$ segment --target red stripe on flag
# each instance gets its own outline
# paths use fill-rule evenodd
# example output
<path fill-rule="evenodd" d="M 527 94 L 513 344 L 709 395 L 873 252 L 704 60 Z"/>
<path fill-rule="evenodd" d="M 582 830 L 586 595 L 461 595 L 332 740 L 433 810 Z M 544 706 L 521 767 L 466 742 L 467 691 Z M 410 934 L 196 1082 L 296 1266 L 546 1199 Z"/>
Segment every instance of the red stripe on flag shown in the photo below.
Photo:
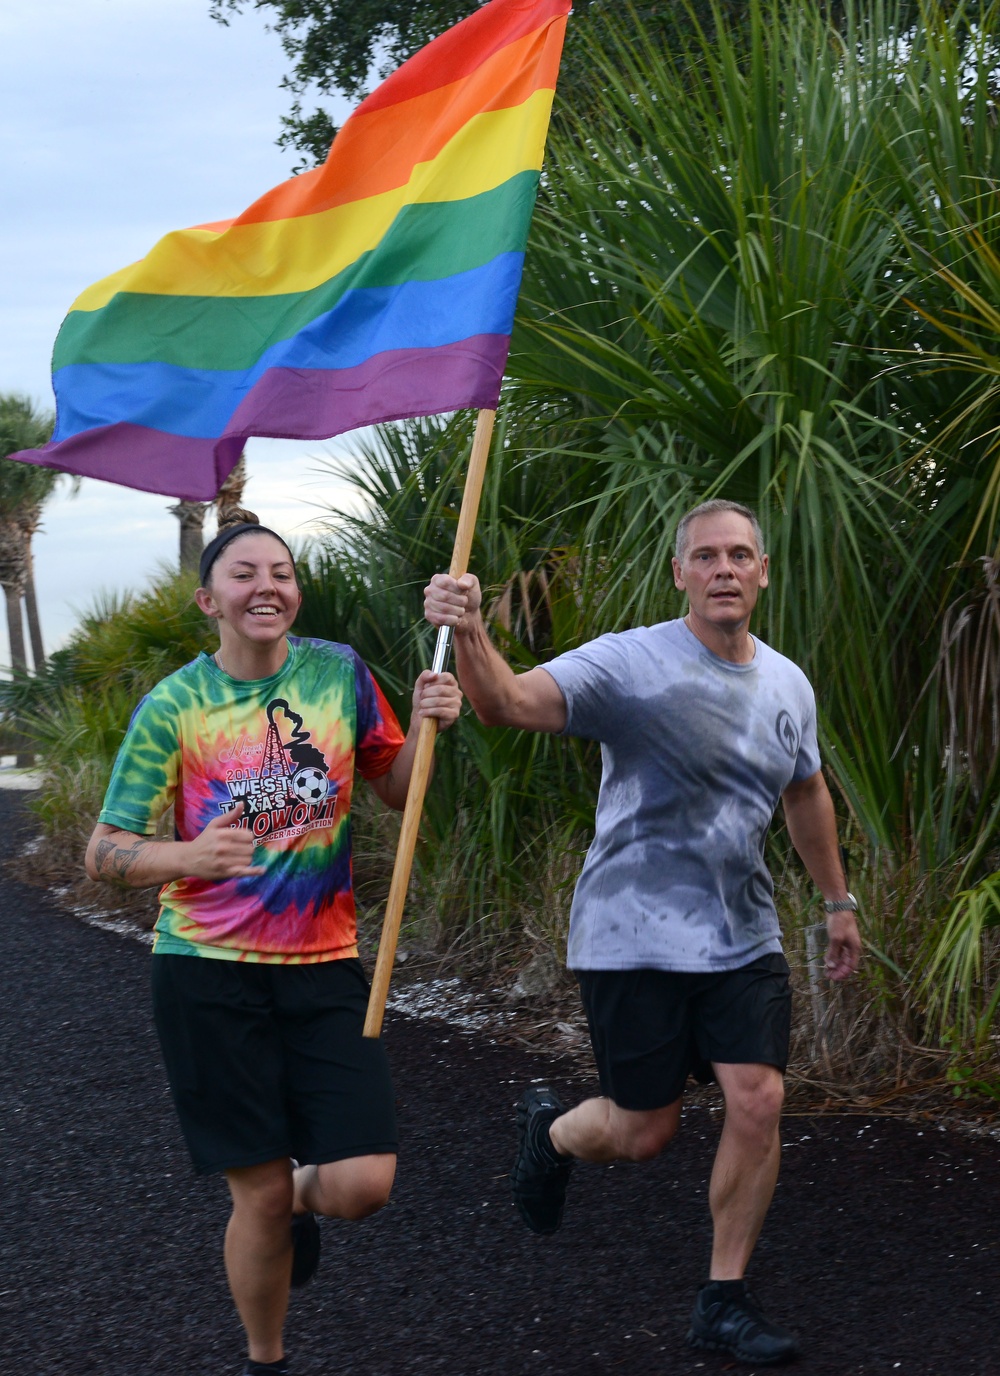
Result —
<path fill-rule="evenodd" d="M 418 52 L 391 75 L 358 107 L 357 114 L 372 112 L 403 100 L 407 100 L 458 80 L 472 72 L 490 55 L 511 42 L 569 14 L 572 0 L 492 0 L 466 19 L 445 32 Z"/>

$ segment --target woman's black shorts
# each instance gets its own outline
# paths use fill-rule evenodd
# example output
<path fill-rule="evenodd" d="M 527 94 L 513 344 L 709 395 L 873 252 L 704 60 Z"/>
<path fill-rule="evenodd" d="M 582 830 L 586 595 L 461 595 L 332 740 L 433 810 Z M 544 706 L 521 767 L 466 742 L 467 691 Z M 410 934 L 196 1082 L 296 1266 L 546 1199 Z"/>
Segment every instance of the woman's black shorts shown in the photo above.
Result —
<path fill-rule="evenodd" d="M 152 956 L 153 1012 L 172 1094 L 195 1170 L 207 1173 L 248 1166 L 290 1155 L 303 1164 L 317 1164 L 370 1154 L 395 1153 L 397 1144 L 393 1091 L 383 1042 L 361 1036 L 369 991 L 358 959 L 296 965 L 272 965 L 184 955 Z"/>
<path fill-rule="evenodd" d="M 735 970 L 713 973 L 688 973 L 643 969 L 619 971 L 577 971 L 603 1094 L 624 1109 L 646 1111 L 668 1106 L 680 1097 L 689 1073 L 704 1081 L 712 1080 L 711 1063 L 768 1064 L 785 1071 L 789 1048 L 791 1000 L 788 964 L 781 953 L 767 955 Z"/>

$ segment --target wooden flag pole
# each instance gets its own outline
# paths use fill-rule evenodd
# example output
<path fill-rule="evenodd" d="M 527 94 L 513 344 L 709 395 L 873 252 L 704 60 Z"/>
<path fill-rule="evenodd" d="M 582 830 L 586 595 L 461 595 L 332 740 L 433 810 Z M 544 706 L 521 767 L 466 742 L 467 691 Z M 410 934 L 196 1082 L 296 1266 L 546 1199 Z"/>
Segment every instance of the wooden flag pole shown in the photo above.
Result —
<path fill-rule="evenodd" d="M 363 1035 L 372 1039 L 380 1036 L 421 815 L 429 777 L 438 725 L 434 718 L 424 718 L 420 727 L 371 989 Z M 449 573 L 452 578 L 461 577 L 467 570 L 485 475 L 496 411 L 479 410 Z M 450 627 L 440 629 L 432 668 L 439 673 L 446 667 L 451 641 Z"/>

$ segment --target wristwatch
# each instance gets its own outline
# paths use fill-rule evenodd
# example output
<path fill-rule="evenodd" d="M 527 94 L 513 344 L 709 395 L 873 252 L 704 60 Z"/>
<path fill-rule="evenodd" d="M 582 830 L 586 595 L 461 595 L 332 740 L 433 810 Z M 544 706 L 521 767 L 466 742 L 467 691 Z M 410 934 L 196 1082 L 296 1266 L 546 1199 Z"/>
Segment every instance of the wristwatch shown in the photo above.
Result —
<path fill-rule="evenodd" d="M 829 914 L 844 911 L 858 912 L 858 902 L 854 895 L 848 892 L 846 899 L 842 900 L 824 900 L 824 909 Z"/>

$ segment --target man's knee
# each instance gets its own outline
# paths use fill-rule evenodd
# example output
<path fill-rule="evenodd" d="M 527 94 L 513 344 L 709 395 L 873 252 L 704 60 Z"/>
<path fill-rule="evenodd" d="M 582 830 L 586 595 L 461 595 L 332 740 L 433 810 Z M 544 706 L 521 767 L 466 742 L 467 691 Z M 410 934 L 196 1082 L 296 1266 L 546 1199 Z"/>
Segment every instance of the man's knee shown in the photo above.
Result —
<path fill-rule="evenodd" d="M 777 1068 L 768 1066 L 741 1067 L 728 1083 L 720 1076 L 724 1093 L 727 1117 L 746 1130 L 766 1134 L 772 1132 L 780 1121 L 785 1095 L 783 1076 Z"/>

